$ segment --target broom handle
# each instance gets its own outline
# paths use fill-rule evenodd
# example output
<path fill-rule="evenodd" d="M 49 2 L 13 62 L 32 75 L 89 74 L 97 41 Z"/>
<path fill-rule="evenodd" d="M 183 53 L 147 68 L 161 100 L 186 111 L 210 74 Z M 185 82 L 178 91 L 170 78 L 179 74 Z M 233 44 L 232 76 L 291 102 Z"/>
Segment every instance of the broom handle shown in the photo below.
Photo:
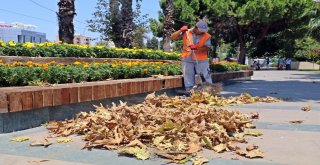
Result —
<path fill-rule="evenodd" d="M 199 64 L 199 63 L 196 56 L 195 51 L 191 49 L 191 53 L 193 57 L 194 56 L 196 63 L 197 66 L 199 70 L 200 78 L 200 82 L 202 85 L 203 81 L 202 83 L 203 79 L 202 81 L 203 73 L 201 71 Z M 190 38 L 188 34 L 190 30 L 189 30 L 185 32 L 187 37 L 187 40 L 189 41 L 189 45 L 191 42 Z"/>

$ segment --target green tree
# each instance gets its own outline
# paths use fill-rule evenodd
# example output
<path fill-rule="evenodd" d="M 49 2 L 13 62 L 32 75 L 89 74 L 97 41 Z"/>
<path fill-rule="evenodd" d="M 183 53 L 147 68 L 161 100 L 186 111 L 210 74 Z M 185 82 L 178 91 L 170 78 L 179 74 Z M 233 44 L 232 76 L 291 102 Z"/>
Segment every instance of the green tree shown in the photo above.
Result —
<path fill-rule="evenodd" d="M 152 49 L 157 50 L 158 48 L 159 42 L 157 38 L 155 37 L 150 38 L 152 39 L 147 39 L 146 47 L 149 49 Z"/>
<path fill-rule="evenodd" d="M 231 43 L 235 42 L 235 44 L 240 46 L 239 62 L 244 63 L 246 54 L 251 50 L 256 48 L 259 43 L 267 36 L 270 34 L 277 33 L 290 28 L 291 25 L 294 25 L 306 20 L 306 19 L 310 19 L 309 14 L 314 8 L 314 4 L 313 0 L 175 0 L 174 3 L 175 14 L 174 12 L 175 24 L 175 28 L 177 29 L 188 22 L 189 26 L 192 26 L 197 20 L 206 16 L 213 35 L 213 43 L 217 42 L 218 38 L 222 38 L 227 42 Z M 158 25 L 162 25 L 159 22 Z"/>
<path fill-rule="evenodd" d="M 73 21 L 75 14 L 76 16 L 75 9 L 75 0 L 60 0 L 58 3 L 59 10 L 57 13 L 59 28 L 59 32 L 58 30 L 59 36 L 59 40 L 65 43 L 73 44 L 74 34 L 74 26 Z"/>
<path fill-rule="evenodd" d="M 145 47 L 144 40 L 147 39 L 146 33 L 149 31 L 143 26 L 139 26 L 137 27 L 136 27 L 134 31 L 133 42 L 133 47 L 139 48 L 143 48 Z"/>
<path fill-rule="evenodd" d="M 116 47 L 132 47 L 135 34 L 135 28 L 141 27 L 136 24 L 142 22 L 139 20 L 143 20 L 143 17 L 140 17 L 140 4 L 141 0 L 136 0 L 136 9 L 134 12 L 132 7 L 133 3 L 133 0 L 98 0 L 96 10 L 93 14 L 93 18 L 88 21 L 90 31 L 97 32 L 101 34 L 101 39 L 108 41 L 113 41 Z"/>
<path fill-rule="evenodd" d="M 308 32 L 309 36 L 313 37 L 315 39 L 320 42 L 320 1 L 316 1 L 316 7 L 313 14 L 314 14 L 314 16 L 310 21 L 308 26 L 309 30 Z"/>
<path fill-rule="evenodd" d="M 306 37 L 302 39 L 298 39 L 295 41 L 296 47 L 296 51 L 294 55 L 294 58 L 300 61 L 308 61 L 315 62 L 320 60 L 320 51 L 319 53 L 320 47 L 320 42 L 319 42 L 314 39 L 310 37 Z"/>

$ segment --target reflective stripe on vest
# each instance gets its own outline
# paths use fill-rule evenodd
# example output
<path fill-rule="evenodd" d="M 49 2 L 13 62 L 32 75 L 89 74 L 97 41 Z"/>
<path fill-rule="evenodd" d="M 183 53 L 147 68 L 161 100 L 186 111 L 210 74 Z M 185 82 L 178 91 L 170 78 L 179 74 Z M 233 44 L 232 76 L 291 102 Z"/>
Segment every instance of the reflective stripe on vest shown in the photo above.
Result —
<path fill-rule="evenodd" d="M 196 45 L 199 48 L 201 48 L 201 50 L 195 50 L 195 54 L 197 58 L 197 60 L 207 60 L 208 58 L 207 53 L 209 49 L 208 48 L 204 46 L 206 42 L 211 36 L 210 34 L 206 33 L 204 33 L 201 37 L 199 41 Z M 182 50 L 182 58 L 186 58 L 188 56 L 192 54 L 191 50 L 189 46 L 192 45 L 193 45 L 193 36 L 191 32 L 189 31 L 187 31 L 183 36 L 183 42 L 184 44 Z M 195 59 L 194 55 L 193 57 L 192 55 L 192 59 Z"/>

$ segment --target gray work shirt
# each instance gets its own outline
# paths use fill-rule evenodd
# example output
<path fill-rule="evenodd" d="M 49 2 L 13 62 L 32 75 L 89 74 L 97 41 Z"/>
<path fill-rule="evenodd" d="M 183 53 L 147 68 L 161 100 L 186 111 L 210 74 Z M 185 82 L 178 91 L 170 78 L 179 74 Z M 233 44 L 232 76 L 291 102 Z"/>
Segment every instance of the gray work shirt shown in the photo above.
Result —
<path fill-rule="evenodd" d="M 192 35 L 194 45 L 198 44 L 202 36 L 203 35 L 198 35 L 192 32 L 194 31 L 192 30 L 189 31 L 193 34 Z M 193 61 L 192 56 L 186 56 L 188 57 L 181 60 L 183 61 L 190 62 L 194 62 L 194 59 Z M 208 38 L 204 45 L 205 46 L 209 48 L 211 47 L 211 41 L 210 39 L 212 38 Z M 183 34 L 185 33 L 181 33 L 178 38 L 178 40 L 182 40 L 183 38 Z"/>

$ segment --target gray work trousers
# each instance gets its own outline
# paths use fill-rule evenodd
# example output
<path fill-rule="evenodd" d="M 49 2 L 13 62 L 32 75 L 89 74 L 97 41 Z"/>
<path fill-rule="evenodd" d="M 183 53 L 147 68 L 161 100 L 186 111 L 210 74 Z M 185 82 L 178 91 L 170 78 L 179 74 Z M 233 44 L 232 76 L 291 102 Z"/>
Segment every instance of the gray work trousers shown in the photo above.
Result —
<path fill-rule="evenodd" d="M 202 73 L 207 84 L 208 83 L 212 83 L 211 72 L 210 73 L 209 61 L 207 60 L 199 60 L 198 63 L 200 65 L 197 65 L 196 61 L 181 61 L 181 66 L 183 74 L 184 79 L 184 83 L 186 91 L 190 91 L 195 85 L 195 74 L 198 74 L 200 77 L 200 73 Z M 200 80 L 201 82 L 201 77 Z"/>

